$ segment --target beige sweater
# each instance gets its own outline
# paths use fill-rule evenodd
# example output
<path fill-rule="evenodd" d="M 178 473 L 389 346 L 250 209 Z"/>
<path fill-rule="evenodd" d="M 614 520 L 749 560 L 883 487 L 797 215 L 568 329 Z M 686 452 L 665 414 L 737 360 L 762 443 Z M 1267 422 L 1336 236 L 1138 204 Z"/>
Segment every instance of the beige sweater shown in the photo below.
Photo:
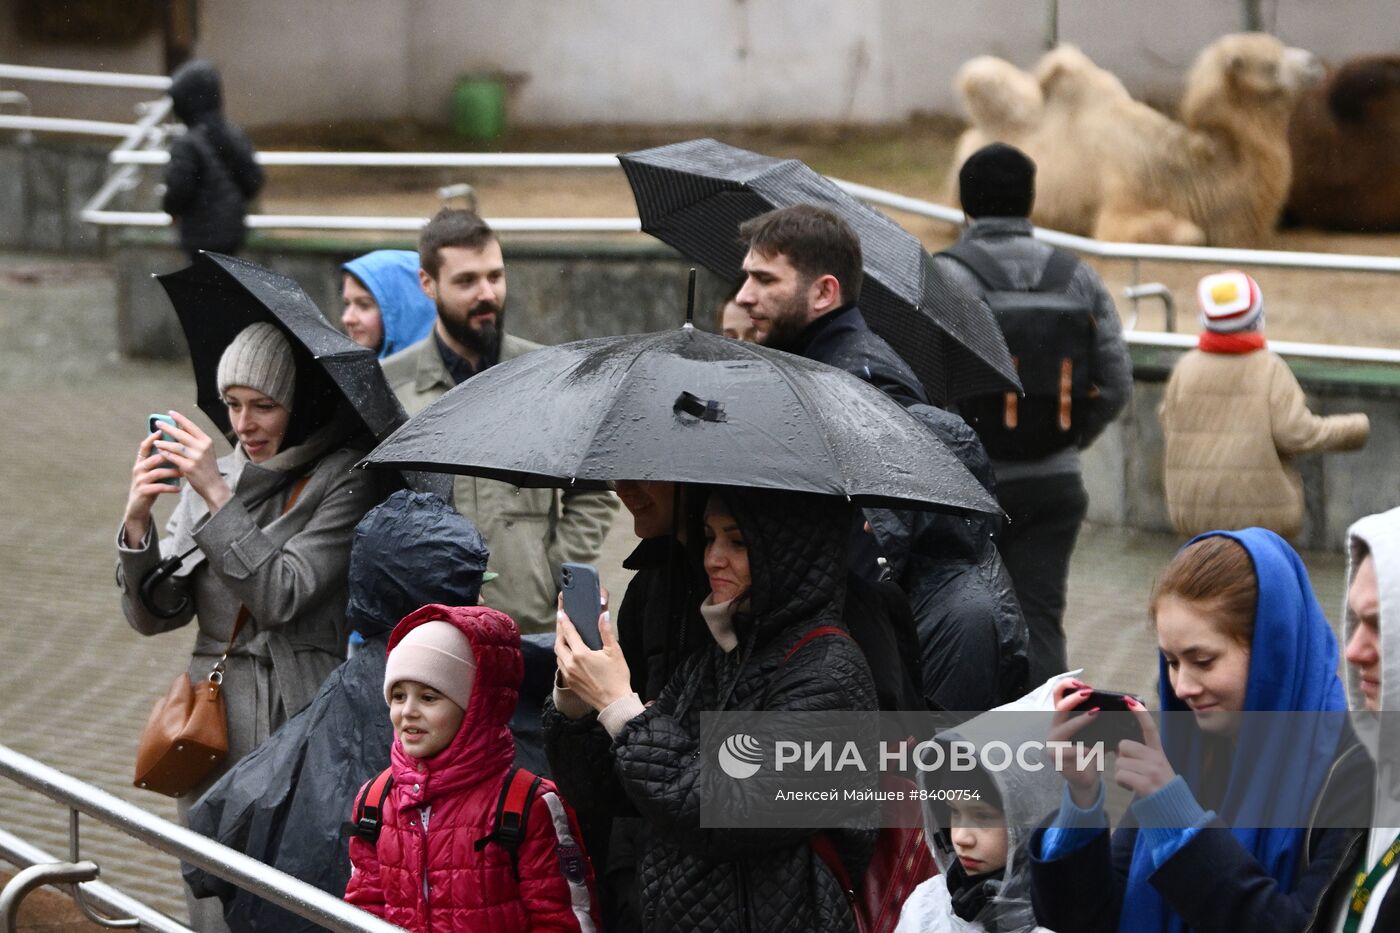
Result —
<path fill-rule="evenodd" d="M 1303 390 L 1282 358 L 1266 349 L 1238 355 L 1192 351 L 1183 357 L 1172 372 L 1159 413 L 1165 441 L 1164 486 L 1172 526 L 1183 535 L 1261 525 L 1289 538 L 1301 530 L 1304 508 L 1302 481 L 1291 460 L 1298 454 L 1362 448 L 1368 438 L 1370 422 L 1364 413 L 1317 416 L 1308 409 Z"/>

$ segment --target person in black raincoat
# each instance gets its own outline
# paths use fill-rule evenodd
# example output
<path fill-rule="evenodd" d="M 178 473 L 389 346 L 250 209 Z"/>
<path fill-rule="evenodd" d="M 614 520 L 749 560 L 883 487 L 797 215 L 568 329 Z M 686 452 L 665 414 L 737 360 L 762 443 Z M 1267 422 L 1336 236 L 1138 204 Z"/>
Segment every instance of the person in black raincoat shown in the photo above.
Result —
<path fill-rule="evenodd" d="M 190 828 L 337 896 L 343 893 L 350 874 L 347 839 L 341 827 L 349 815 L 347 805 L 364 783 L 388 766 L 393 733 L 383 694 L 387 639 L 397 621 L 420 607 L 432 603 L 469 606 L 477 605 L 489 551 L 475 526 L 435 494 L 402 490 L 369 512 L 356 528 L 349 569 L 348 621 L 366 640 L 361 650 L 328 677 L 313 702 L 219 780 L 189 811 Z M 552 636 L 536 636 L 521 643 L 526 656 L 526 679 L 513 723 L 520 764 L 541 774 L 545 766 L 539 735 L 539 711 L 553 675 Z M 185 866 L 185 880 L 198 895 L 222 897 L 226 922 L 232 930 L 312 931 L 319 927 L 198 869 Z"/>
<path fill-rule="evenodd" d="M 241 129 L 224 118 L 220 77 L 211 63 L 198 60 L 186 63 L 174 73 L 169 93 L 175 115 L 188 127 L 187 132 L 172 143 L 161 208 L 176 220 L 181 248 L 192 258 L 201 250 L 235 255 L 246 240 L 246 206 L 264 186 L 264 172 L 254 159 L 254 149 Z"/>
<path fill-rule="evenodd" d="M 630 672 L 604 618 L 604 650 L 588 651 L 562 611 L 556 647 L 562 678 L 544 712 L 546 748 L 559 786 L 580 812 L 638 813 L 644 819 L 637 850 L 639 896 L 644 930 L 854 931 L 856 924 L 840 885 L 811 849 L 808 829 L 704 829 L 701 825 L 700 711 L 874 711 L 877 704 L 871 672 L 858 646 L 849 637 L 803 637 L 822 627 L 841 627 L 845 581 L 845 545 L 852 511 L 839 499 L 797 493 L 725 488 L 706 509 L 706 568 L 712 591 L 701 610 L 713 642 L 683 660 L 654 703 L 646 706 L 630 689 Z M 874 832 L 846 829 L 832 833 L 852 876 L 860 877 L 874 841 Z"/>
<path fill-rule="evenodd" d="M 934 710 L 981 711 L 1012 701 L 1028 690 L 1028 631 L 1010 577 L 996 549 L 993 534 L 999 520 L 987 515 L 958 516 L 939 513 L 872 509 L 865 511 L 875 551 L 887 559 L 890 575 L 908 596 L 918 632 L 918 654 L 924 700 Z M 930 406 L 916 405 L 908 409 L 951 449 L 991 494 L 996 492 L 989 459 L 975 432 L 960 417 Z"/>

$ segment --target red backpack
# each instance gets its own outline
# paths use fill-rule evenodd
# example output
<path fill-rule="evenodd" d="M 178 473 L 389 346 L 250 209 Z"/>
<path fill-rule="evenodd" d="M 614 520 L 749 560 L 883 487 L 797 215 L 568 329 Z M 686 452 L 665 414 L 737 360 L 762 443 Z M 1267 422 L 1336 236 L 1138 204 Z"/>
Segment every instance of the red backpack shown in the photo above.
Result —
<path fill-rule="evenodd" d="M 897 925 L 903 904 L 917 885 L 938 873 L 923 831 L 921 804 L 915 799 L 916 785 L 902 776 L 881 775 L 880 790 L 889 792 L 904 791 L 881 802 L 881 826 L 870 863 L 858 883 L 853 882 L 831 837 L 825 832 L 814 833 L 809 840 L 811 847 L 841 885 L 855 917 L 859 933 L 891 933 Z M 814 638 L 825 636 L 852 637 L 846 630 L 835 626 L 820 626 L 804 634 L 784 655 L 784 663 Z"/>

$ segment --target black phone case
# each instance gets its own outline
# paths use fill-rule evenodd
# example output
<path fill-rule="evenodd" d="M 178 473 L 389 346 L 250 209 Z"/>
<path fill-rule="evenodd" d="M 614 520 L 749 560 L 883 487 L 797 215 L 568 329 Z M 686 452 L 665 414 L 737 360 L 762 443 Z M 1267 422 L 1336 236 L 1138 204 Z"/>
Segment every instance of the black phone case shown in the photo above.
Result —
<path fill-rule="evenodd" d="M 597 650 L 603 646 L 598 626 L 598 620 L 601 613 L 601 591 L 597 570 L 592 565 L 576 563 L 564 563 L 561 567 L 561 588 L 564 610 L 580 636 L 590 649 Z"/>

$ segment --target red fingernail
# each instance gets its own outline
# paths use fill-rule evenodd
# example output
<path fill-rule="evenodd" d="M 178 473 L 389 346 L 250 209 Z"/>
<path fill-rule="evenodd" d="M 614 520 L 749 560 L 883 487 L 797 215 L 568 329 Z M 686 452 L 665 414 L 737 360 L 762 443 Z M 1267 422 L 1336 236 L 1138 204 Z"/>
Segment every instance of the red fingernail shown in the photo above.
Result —
<path fill-rule="evenodd" d="M 1082 690 L 1078 691 L 1081 696 L 1087 696 L 1092 693 L 1092 690 L 1087 688 Z"/>
<path fill-rule="evenodd" d="M 1100 707 L 1094 707 L 1088 711 L 1087 715 L 1091 716 L 1095 715 L 1100 712 Z"/>

